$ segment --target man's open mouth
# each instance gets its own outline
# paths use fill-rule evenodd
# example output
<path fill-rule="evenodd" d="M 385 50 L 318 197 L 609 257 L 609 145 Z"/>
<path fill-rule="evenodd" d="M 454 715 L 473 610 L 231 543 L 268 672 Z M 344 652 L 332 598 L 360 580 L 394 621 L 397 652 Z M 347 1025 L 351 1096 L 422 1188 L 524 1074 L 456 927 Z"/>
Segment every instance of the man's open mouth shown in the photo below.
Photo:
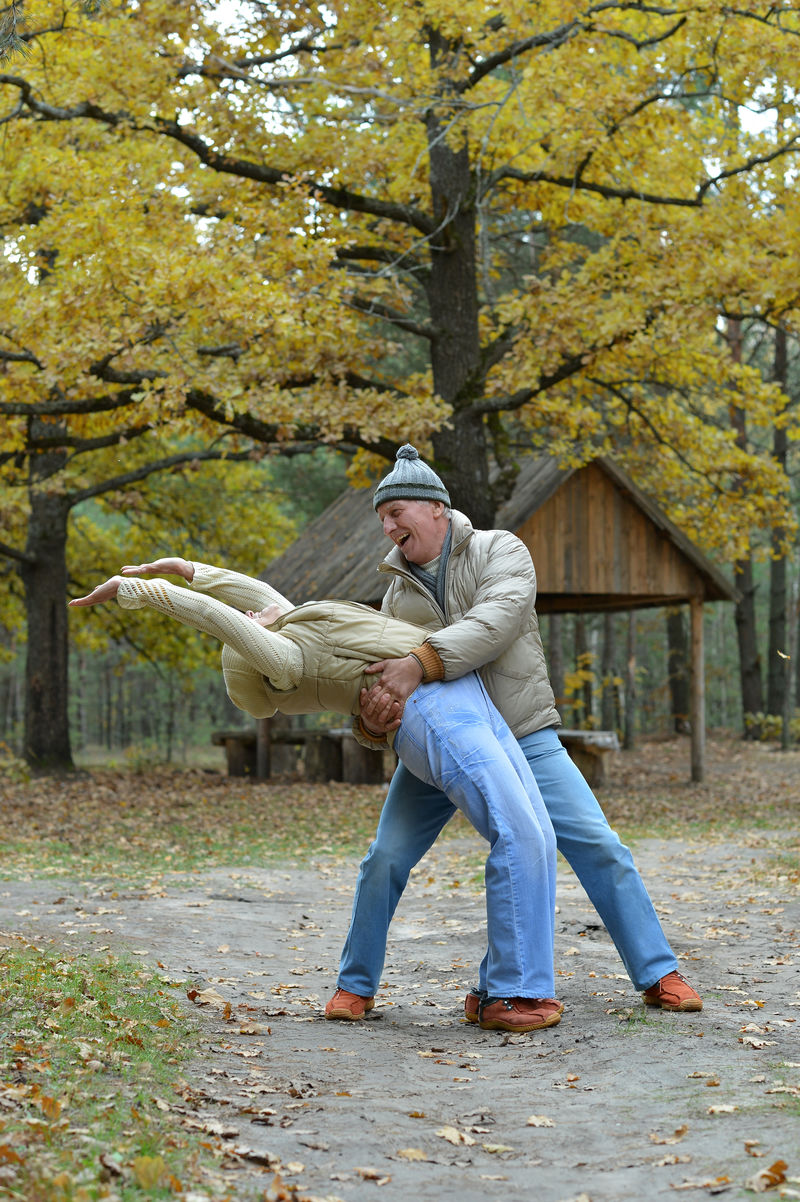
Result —
<path fill-rule="evenodd" d="M 401 548 L 411 535 L 408 532 L 403 534 L 396 539 L 396 545 Z"/>

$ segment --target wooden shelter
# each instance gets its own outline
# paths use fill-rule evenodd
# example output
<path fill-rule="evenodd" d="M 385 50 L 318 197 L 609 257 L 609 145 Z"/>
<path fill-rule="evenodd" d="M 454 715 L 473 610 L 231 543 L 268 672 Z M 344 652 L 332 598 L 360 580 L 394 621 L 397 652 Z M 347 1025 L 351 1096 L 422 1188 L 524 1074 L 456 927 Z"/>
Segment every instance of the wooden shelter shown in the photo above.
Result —
<path fill-rule="evenodd" d="M 738 600 L 736 589 L 719 570 L 635 483 L 611 460 L 601 457 L 578 469 L 562 469 L 550 456 L 531 458 L 523 463 L 512 497 L 497 514 L 496 526 L 515 532 L 530 549 L 538 573 L 538 613 L 615 611 L 688 604 L 691 615 L 692 706 L 691 721 L 691 779 L 703 778 L 705 739 L 703 609 L 705 602 Z M 291 599 L 305 600 L 336 596 L 378 606 L 388 584 L 386 575 L 375 570 L 389 549 L 372 505 L 372 489 L 347 490 L 268 568 L 263 577 Z"/>

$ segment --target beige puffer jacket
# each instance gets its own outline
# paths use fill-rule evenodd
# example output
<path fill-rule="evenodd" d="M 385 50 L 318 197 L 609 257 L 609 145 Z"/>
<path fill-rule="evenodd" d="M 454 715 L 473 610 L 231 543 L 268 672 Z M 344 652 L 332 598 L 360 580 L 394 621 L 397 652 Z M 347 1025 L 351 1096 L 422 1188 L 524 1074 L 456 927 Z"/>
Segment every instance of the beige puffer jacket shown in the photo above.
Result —
<path fill-rule="evenodd" d="M 549 679 L 535 608 L 536 576 L 530 554 L 521 540 L 508 531 L 474 529 L 465 514 L 452 510 L 452 547 L 446 569 L 445 592 L 446 610 L 444 614 L 427 589 L 413 576 L 401 551 L 395 546 L 377 570 L 393 575 L 382 605 L 383 612 L 435 632 L 428 639 L 444 663 L 444 679 L 453 679 L 477 668 L 492 699 L 517 738 L 543 728 L 561 725 Z"/>
<path fill-rule="evenodd" d="M 267 717 L 278 711 L 289 714 L 329 711 L 347 715 L 358 715 L 360 689 L 375 682 L 362 671 L 368 664 L 389 657 L 402 657 L 423 642 L 429 631 L 350 601 L 311 602 L 290 610 L 290 603 L 264 582 L 221 568 L 194 562 L 194 577 L 189 588 L 163 580 L 123 579 L 116 597 L 122 609 L 150 607 L 223 641 L 222 665 L 227 689 L 233 703 L 256 718 Z M 275 601 L 286 611 L 269 629 L 262 628 L 244 615 L 247 609 L 258 611 Z"/>

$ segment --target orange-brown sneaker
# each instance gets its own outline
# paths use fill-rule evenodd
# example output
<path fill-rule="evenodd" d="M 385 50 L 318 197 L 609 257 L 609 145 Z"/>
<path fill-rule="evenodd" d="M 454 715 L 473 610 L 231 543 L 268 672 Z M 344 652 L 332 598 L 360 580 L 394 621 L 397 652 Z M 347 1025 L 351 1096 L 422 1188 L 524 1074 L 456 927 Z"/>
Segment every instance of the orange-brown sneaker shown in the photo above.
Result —
<path fill-rule="evenodd" d="M 486 991 L 474 988 L 466 996 L 464 1004 L 464 1016 L 466 1021 L 472 1023 L 477 1023 L 479 1020 L 479 1009 L 481 1001 L 487 996 Z"/>
<path fill-rule="evenodd" d="M 499 1030 L 524 1033 L 553 1026 L 559 1023 L 564 1008 L 562 1003 L 554 999 L 538 999 L 516 998 L 506 999 L 488 997 L 481 1001 L 479 1008 L 479 1027 L 484 1030 Z"/>
<path fill-rule="evenodd" d="M 370 1011 L 374 1006 L 374 998 L 361 996 L 338 988 L 325 1007 L 325 1019 L 356 1020 L 364 1018 L 366 1012 Z"/>
<path fill-rule="evenodd" d="M 662 978 L 642 993 L 643 999 L 646 1005 L 657 1006 L 670 1011 L 692 1012 L 701 1011 L 703 1007 L 702 1000 L 695 990 L 689 985 L 680 973 L 673 971 Z"/>

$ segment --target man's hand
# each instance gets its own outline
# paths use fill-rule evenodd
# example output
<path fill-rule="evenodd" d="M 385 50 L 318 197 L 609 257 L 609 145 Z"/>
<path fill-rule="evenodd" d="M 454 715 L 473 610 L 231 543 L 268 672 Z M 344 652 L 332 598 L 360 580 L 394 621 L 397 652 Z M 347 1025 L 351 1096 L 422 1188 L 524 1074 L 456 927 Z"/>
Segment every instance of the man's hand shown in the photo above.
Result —
<path fill-rule="evenodd" d="M 388 732 L 395 730 L 400 726 L 402 719 L 403 705 L 382 689 L 381 685 L 377 684 L 368 690 L 363 688 L 360 693 L 360 714 L 361 724 L 365 731 L 380 741 Z"/>
<path fill-rule="evenodd" d="M 369 665 L 364 669 L 367 674 L 380 674 L 378 682 L 382 689 L 403 705 L 407 699 L 423 680 L 423 669 L 418 659 L 411 655 L 398 659 L 388 659 Z"/>
<path fill-rule="evenodd" d="M 194 567 L 192 563 L 180 557 L 165 557 L 149 563 L 144 563 L 137 565 L 126 565 L 121 569 L 123 576 L 140 576 L 149 574 L 170 575 L 180 576 L 188 582 L 192 581 L 194 573 Z"/>

